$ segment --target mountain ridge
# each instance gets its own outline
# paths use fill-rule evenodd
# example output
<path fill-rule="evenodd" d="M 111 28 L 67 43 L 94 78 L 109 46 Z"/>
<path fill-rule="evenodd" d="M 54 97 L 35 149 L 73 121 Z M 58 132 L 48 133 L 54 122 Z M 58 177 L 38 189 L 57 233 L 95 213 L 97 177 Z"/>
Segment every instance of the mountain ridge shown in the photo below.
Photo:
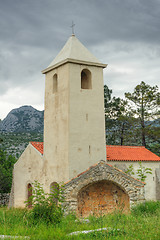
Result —
<path fill-rule="evenodd" d="M 24 132 L 22 133 L 29 132 L 43 132 L 44 123 L 44 111 L 40 111 L 32 107 L 32 106 L 25 105 L 18 108 L 12 109 L 7 115 L 0 123 L 0 131 L 5 132 L 18 132 L 16 133 Z"/>

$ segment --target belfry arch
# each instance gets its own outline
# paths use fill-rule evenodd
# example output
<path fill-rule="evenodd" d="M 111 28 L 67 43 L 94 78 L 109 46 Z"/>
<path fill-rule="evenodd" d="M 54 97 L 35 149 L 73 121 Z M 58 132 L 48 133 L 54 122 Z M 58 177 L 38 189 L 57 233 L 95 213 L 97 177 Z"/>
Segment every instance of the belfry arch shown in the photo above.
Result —
<path fill-rule="evenodd" d="M 54 74 L 53 77 L 53 93 L 56 93 L 58 90 L 58 78 L 57 74 Z"/>
<path fill-rule="evenodd" d="M 92 89 L 91 73 L 88 69 L 83 69 L 81 72 L 81 89 Z"/>

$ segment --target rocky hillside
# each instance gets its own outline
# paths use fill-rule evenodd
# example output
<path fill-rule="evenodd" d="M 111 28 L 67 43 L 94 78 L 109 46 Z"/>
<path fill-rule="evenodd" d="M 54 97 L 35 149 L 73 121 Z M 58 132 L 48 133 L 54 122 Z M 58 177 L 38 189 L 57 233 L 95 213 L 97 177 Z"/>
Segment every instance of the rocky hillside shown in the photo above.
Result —
<path fill-rule="evenodd" d="M 0 148 L 5 151 L 6 151 L 8 155 L 14 155 L 18 160 L 18 158 L 22 153 L 29 143 L 30 141 L 34 141 L 41 142 L 43 141 L 43 133 L 39 132 L 41 133 L 31 132 L 33 133 L 20 133 L 8 132 L 10 133 L 4 132 L 0 132 L 0 139 L 2 139 L 2 142 L 0 142 Z"/>
<path fill-rule="evenodd" d="M 31 106 L 23 106 L 21 107 L 10 111 L 6 118 L 2 121 L 0 123 L 0 131 L 3 132 L 8 132 L 19 133 L 24 132 L 22 133 L 29 132 L 35 132 L 39 133 L 43 132 L 43 127 L 44 111 L 39 111 L 34 108 Z"/>

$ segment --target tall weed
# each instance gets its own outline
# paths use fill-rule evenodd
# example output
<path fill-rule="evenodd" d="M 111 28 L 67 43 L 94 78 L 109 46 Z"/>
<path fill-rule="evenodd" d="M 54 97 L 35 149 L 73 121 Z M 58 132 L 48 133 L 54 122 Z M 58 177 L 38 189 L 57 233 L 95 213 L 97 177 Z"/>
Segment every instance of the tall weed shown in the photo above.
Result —
<path fill-rule="evenodd" d="M 145 208 L 145 211 L 138 210 L 140 205 L 144 207 L 145 204 L 140 204 L 132 209 L 131 213 L 125 214 L 117 213 L 117 212 L 103 216 L 98 217 L 92 216 L 89 217 L 89 221 L 84 221 L 83 219 L 79 219 L 73 214 L 62 216 L 60 223 L 54 223 L 45 221 L 45 218 L 37 220 L 34 220 L 33 217 L 28 218 L 28 214 L 32 213 L 32 209 L 14 209 L 0 208 L 0 235 L 25 236 L 29 236 L 31 240 L 82 240 L 86 240 L 97 239 L 101 240 L 105 239 L 114 240 L 136 240 L 160 240 L 160 209 L 159 207 L 160 203 L 151 201 L 152 202 L 146 202 L 145 206 L 150 206 Z M 97 229 L 102 229 L 100 227 L 107 228 L 107 231 L 92 232 L 88 234 L 70 235 L 69 234 L 76 231 L 92 230 Z M 147 208 L 148 214 L 145 213 Z"/>
<path fill-rule="evenodd" d="M 149 201 L 142 203 L 138 204 L 132 208 L 132 214 L 137 215 L 152 215 L 158 213 L 156 214 L 160 213 L 160 202 L 158 201 Z"/>

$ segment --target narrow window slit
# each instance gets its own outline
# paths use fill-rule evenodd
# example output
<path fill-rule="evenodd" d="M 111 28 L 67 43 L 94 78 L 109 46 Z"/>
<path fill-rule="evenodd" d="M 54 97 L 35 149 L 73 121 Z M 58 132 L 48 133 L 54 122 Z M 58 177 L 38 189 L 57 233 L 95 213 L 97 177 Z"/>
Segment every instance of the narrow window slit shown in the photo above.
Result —
<path fill-rule="evenodd" d="M 91 146 L 89 144 L 89 154 L 91 154 Z"/>

